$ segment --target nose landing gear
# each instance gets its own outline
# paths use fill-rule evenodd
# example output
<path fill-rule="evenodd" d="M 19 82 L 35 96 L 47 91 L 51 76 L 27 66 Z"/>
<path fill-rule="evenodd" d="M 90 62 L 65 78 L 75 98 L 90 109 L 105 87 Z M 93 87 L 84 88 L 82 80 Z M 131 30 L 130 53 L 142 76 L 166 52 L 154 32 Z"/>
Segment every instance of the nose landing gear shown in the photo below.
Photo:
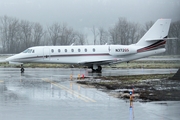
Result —
<path fill-rule="evenodd" d="M 24 73 L 25 70 L 22 63 L 21 66 L 21 70 L 20 68 L 22 74 L 23 73 Z"/>

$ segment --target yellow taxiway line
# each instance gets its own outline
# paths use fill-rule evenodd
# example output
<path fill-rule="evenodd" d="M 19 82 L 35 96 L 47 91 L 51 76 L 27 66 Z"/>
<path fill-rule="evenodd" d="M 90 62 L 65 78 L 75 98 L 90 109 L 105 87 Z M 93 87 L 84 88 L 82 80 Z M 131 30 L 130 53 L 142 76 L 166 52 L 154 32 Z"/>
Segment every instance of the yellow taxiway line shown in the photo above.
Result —
<path fill-rule="evenodd" d="M 82 100 L 86 102 L 96 102 L 96 101 L 83 95 L 79 93 L 64 86 L 58 83 L 54 82 L 51 81 L 45 78 L 41 79 L 46 82 L 48 82 L 57 87 L 59 87 L 59 88 L 64 90 L 73 95 Z"/>

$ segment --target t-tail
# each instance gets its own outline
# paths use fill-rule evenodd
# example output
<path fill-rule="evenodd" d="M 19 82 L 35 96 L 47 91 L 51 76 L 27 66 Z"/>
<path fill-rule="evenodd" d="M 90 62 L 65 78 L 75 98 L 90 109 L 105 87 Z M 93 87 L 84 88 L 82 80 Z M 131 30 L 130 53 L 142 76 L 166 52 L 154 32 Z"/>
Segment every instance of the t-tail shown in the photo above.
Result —
<path fill-rule="evenodd" d="M 137 52 L 143 52 L 151 50 L 159 49 L 160 48 L 164 48 L 165 46 L 166 40 L 169 38 L 167 38 L 170 26 L 171 20 L 172 19 L 158 19 L 153 25 L 145 34 L 136 44 L 136 46 L 142 46 L 142 48 L 137 50 Z"/>

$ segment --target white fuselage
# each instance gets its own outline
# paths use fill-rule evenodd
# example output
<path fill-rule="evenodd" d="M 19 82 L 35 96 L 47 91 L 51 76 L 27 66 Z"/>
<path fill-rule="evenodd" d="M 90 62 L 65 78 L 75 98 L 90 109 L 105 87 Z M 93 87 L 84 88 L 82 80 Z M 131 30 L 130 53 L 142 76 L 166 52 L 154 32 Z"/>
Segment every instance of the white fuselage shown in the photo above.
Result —
<path fill-rule="evenodd" d="M 137 52 L 138 49 L 142 48 L 141 46 L 131 45 L 86 45 L 82 46 L 42 46 L 32 47 L 23 52 L 8 58 L 7 60 L 11 63 L 21 63 L 19 64 L 28 63 L 54 63 L 75 64 L 82 64 L 90 66 L 96 64 L 96 65 L 111 64 L 129 61 L 157 54 L 161 53 L 165 51 L 165 48 L 161 48 L 154 50 L 143 52 Z"/>

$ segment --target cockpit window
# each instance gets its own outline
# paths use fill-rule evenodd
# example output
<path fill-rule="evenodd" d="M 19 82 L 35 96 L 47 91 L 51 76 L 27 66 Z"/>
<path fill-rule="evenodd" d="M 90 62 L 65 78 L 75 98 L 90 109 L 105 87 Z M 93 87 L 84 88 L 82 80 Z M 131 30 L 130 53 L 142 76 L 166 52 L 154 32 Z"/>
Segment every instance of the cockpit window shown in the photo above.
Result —
<path fill-rule="evenodd" d="M 32 49 L 26 49 L 26 50 L 22 52 L 24 53 L 32 53 L 36 52 Z"/>
<path fill-rule="evenodd" d="M 28 53 L 31 53 L 32 51 L 32 49 L 30 49 L 29 48 Z"/>
<path fill-rule="evenodd" d="M 23 51 L 23 53 L 27 53 L 29 49 L 27 49 Z"/>

